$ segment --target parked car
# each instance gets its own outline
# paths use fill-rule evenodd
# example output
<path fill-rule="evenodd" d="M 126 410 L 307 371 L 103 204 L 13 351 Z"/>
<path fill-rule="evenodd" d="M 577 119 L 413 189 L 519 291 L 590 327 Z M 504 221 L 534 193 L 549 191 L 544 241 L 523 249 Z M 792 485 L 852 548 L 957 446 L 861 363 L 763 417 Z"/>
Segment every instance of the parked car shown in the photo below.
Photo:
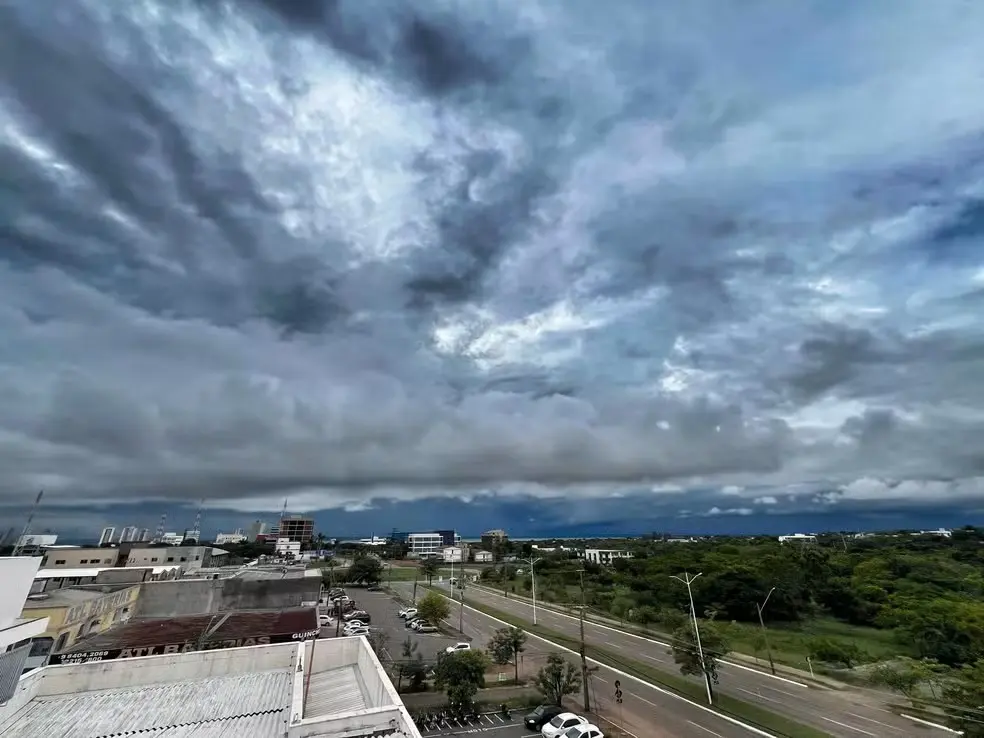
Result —
<path fill-rule="evenodd" d="M 573 726 L 563 733 L 563 738 L 605 738 L 603 732 L 595 725 L 589 723 L 584 725 L 577 725 Z"/>
<path fill-rule="evenodd" d="M 527 728 L 531 730 L 539 730 L 548 722 L 556 716 L 564 712 L 564 708 L 554 705 L 541 704 L 524 718 L 524 723 Z"/>
<path fill-rule="evenodd" d="M 424 619 L 416 616 L 415 617 L 408 619 L 404 625 L 408 628 L 413 628 L 414 624 Z"/>
<path fill-rule="evenodd" d="M 320 627 L 325 627 L 334 625 L 334 620 L 329 615 L 325 614 L 319 614 L 318 618 Z"/>
<path fill-rule="evenodd" d="M 419 633 L 433 633 L 438 632 L 438 628 L 431 624 L 425 622 L 414 629 Z"/>
<path fill-rule="evenodd" d="M 369 585 L 366 589 L 370 592 L 375 592 L 382 591 L 382 587 L 378 584 L 372 584 L 374 585 Z"/>
<path fill-rule="evenodd" d="M 371 632 L 369 628 L 365 627 L 362 628 L 354 629 L 344 634 L 349 637 L 364 636 L 368 636 Z"/>
<path fill-rule="evenodd" d="M 433 627 L 431 623 L 423 619 L 416 619 L 411 625 L 412 629 L 419 632 L 421 628 L 426 627 Z"/>
<path fill-rule="evenodd" d="M 566 731 L 575 726 L 590 724 L 587 719 L 570 712 L 562 712 L 541 727 L 541 735 L 545 738 L 557 738 L 564 735 Z"/>
<path fill-rule="evenodd" d="M 353 620 L 360 620 L 364 622 L 371 622 L 371 617 L 365 610 L 354 610 L 342 616 L 346 622 Z"/>
<path fill-rule="evenodd" d="M 471 650 L 471 644 L 464 642 L 459 642 L 459 643 L 449 646 L 445 649 L 445 653 L 449 654 L 458 652 Z"/>
<path fill-rule="evenodd" d="M 343 627 L 343 629 L 348 629 L 356 627 L 368 627 L 368 623 L 358 619 L 356 619 L 346 623 Z"/>
<path fill-rule="evenodd" d="M 400 609 L 399 616 L 402 618 L 407 619 L 411 618 L 417 614 L 417 609 L 412 607 Z"/>

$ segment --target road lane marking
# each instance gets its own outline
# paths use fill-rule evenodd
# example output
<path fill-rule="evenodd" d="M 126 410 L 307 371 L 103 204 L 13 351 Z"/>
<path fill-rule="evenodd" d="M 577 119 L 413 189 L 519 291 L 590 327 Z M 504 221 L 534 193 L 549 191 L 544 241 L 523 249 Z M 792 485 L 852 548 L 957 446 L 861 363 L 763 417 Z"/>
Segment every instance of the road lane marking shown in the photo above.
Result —
<path fill-rule="evenodd" d="M 755 673 L 761 676 L 766 677 L 804 688 L 809 689 L 809 685 L 787 678 L 765 672 L 756 668 L 721 659 L 720 664 L 734 667 Z M 586 619 L 585 624 L 604 629 L 666 647 L 670 647 L 670 644 L 605 625 Z M 557 612 L 544 607 L 546 611 L 555 616 L 580 621 L 579 617 Z M 493 594 L 503 599 L 507 599 L 492 590 L 487 590 L 481 587 L 475 587 L 476 590 L 488 595 Z M 521 601 L 511 600 L 517 602 L 529 608 L 530 604 Z"/>
<path fill-rule="evenodd" d="M 897 732 L 902 730 L 895 726 L 890 725 L 877 720 L 853 713 L 847 711 L 846 715 L 865 721 L 876 724 L 883 727 Z"/>
<path fill-rule="evenodd" d="M 749 695 L 771 702 L 778 704 L 783 704 L 783 701 L 779 700 L 739 687 L 737 689 Z"/>
<path fill-rule="evenodd" d="M 876 734 L 860 728 L 843 723 L 821 715 L 819 715 L 820 718 L 826 721 L 844 728 L 877 738 Z"/>
<path fill-rule="evenodd" d="M 717 736 L 717 738 L 725 738 L 722 735 L 705 727 L 705 726 L 701 725 L 690 720 L 687 720 L 687 722 L 695 727 L 699 728 L 714 736 Z"/>
<path fill-rule="evenodd" d="M 911 721 L 947 732 L 952 734 L 963 735 L 962 731 L 956 730 L 940 724 L 936 723 L 903 713 L 900 713 L 900 716 Z"/>
<path fill-rule="evenodd" d="M 708 707 L 692 701 L 682 696 L 627 672 L 612 667 L 596 659 L 589 657 L 585 660 L 599 666 L 617 675 L 621 678 L 631 680 L 665 696 L 689 705 L 694 708 L 765 738 L 780 738 L 771 733 Z M 532 637 L 549 644 L 556 649 L 578 656 L 578 652 L 541 636 L 531 633 L 527 634 Z M 466 604 L 466 608 L 480 615 L 505 627 L 512 627 L 510 623 L 485 613 L 478 609 Z M 446 599 L 450 598 L 442 594 Z"/>

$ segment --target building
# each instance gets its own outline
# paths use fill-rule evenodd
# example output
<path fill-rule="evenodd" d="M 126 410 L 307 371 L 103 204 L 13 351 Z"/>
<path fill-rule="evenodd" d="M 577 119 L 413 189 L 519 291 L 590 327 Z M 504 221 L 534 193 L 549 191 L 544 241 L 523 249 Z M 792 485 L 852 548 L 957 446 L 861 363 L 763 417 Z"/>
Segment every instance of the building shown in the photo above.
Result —
<path fill-rule="evenodd" d="M 301 542 L 292 540 L 288 538 L 281 537 L 276 540 L 274 550 L 275 555 L 287 558 L 299 558 L 301 554 Z"/>
<path fill-rule="evenodd" d="M 18 538 L 15 546 L 19 551 L 19 555 L 34 557 L 35 556 L 40 556 L 44 547 L 53 546 L 57 544 L 58 534 L 44 534 L 42 535 L 23 535 Z"/>
<path fill-rule="evenodd" d="M 465 548 L 459 546 L 457 547 L 446 547 L 442 549 L 441 555 L 445 563 L 460 563 L 465 561 Z"/>
<path fill-rule="evenodd" d="M 129 618 L 140 592 L 140 584 L 119 584 L 115 585 L 93 585 L 62 588 L 30 595 L 24 605 L 21 617 L 47 617 L 48 623 L 44 633 L 34 639 L 26 668 L 37 668 L 45 665 L 49 654 L 72 646 L 77 640 L 101 632 Z"/>
<path fill-rule="evenodd" d="M 229 544 L 236 544 L 245 542 L 247 539 L 245 534 L 242 529 L 238 529 L 232 533 L 219 533 L 216 535 L 215 542 L 216 545 Z"/>
<path fill-rule="evenodd" d="M 126 567 L 149 567 L 172 564 L 178 565 L 185 570 L 209 566 L 213 555 L 228 555 L 225 551 L 207 546 L 183 546 L 163 547 L 139 546 L 132 543 L 125 543 L 116 548 L 102 548 L 88 547 L 66 548 L 57 547 L 46 549 L 42 566 L 45 570 Z"/>
<path fill-rule="evenodd" d="M 806 534 L 796 533 L 777 537 L 780 544 L 793 543 L 803 545 L 815 544 L 817 541 L 817 536 L 810 534 Z"/>
<path fill-rule="evenodd" d="M 237 611 L 287 610 L 313 606 L 321 596 L 321 572 L 316 569 L 307 570 L 302 567 L 281 566 L 262 568 L 258 566 L 241 568 L 231 574 L 212 569 L 204 578 L 185 578 L 166 581 L 148 581 L 142 584 L 133 618 L 168 618 L 208 614 L 221 614 Z"/>
<path fill-rule="evenodd" d="M 120 543 L 131 542 L 137 540 L 138 530 L 135 526 L 126 526 L 121 531 L 119 541 Z"/>
<path fill-rule="evenodd" d="M 101 546 L 112 543 L 115 533 L 115 527 L 107 527 L 102 530 L 99 541 L 99 546 Z"/>
<path fill-rule="evenodd" d="M 462 537 L 450 531 L 450 538 L 445 536 L 446 531 L 435 531 L 424 533 L 409 533 L 406 538 L 410 556 L 422 558 L 443 556 L 443 548 L 448 547 L 460 546 Z"/>
<path fill-rule="evenodd" d="M 181 545 L 184 540 L 184 536 L 176 532 L 166 532 L 161 537 L 159 542 L 165 545 L 172 546 Z"/>
<path fill-rule="evenodd" d="M 294 609 L 202 614 L 153 619 L 133 619 L 79 641 L 63 651 L 57 651 L 49 657 L 52 664 L 81 663 L 195 651 L 212 650 L 278 643 L 290 643 L 319 637 L 320 629 L 316 606 Z"/>
<path fill-rule="evenodd" d="M 193 736 L 197 738 L 398 738 L 422 738 L 366 639 L 356 637 L 184 652 L 45 667 L 23 676 L 12 699 L 0 707 L 0 733 L 6 738 L 38 738 L 50 736 Z"/>
<path fill-rule="evenodd" d="M 622 550 L 586 549 L 584 553 L 584 559 L 589 562 L 601 565 L 610 565 L 615 559 L 628 559 L 633 557 L 633 552 Z"/>
<path fill-rule="evenodd" d="M 145 567 L 120 567 L 61 569 L 39 569 L 31 587 L 31 594 L 54 591 L 62 588 L 89 585 L 105 585 L 174 579 L 181 574 L 180 566 L 172 565 L 165 566 Z"/>
<path fill-rule="evenodd" d="M 492 549 L 503 544 L 509 538 L 503 529 L 494 529 L 482 533 L 480 539 L 482 546 L 487 549 Z"/>
<path fill-rule="evenodd" d="M 474 563 L 492 563 L 494 559 L 494 556 L 491 552 L 483 550 L 479 550 L 474 552 Z"/>
<path fill-rule="evenodd" d="M 45 549 L 42 561 L 42 569 L 53 569 L 57 568 L 66 569 L 97 568 L 115 567 L 119 565 L 119 549 L 104 547 L 74 547 L 70 548 L 56 547 L 50 547 Z"/>
<path fill-rule="evenodd" d="M 146 542 L 150 540 L 150 532 L 148 528 L 144 528 L 140 530 L 139 535 L 137 540 L 141 542 Z"/>
<path fill-rule="evenodd" d="M 33 580 L 41 561 L 39 557 L 18 557 L 0 557 L 0 581 L 3 585 L 3 596 L 0 600 L 0 705 L 13 696 L 30 654 L 32 639 L 43 634 L 48 625 L 47 618 L 33 615 L 24 616 L 21 612 L 23 604 L 29 595 Z M 0 735 L 5 735 L 1 721 Z"/>
<path fill-rule="evenodd" d="M 269 524 L 263 521 L 257 520 L 251 524 L 248 533 L 249 540 L 255 541 L 257 537 L 269 533 Z"/>
<path fill-rule="evenodd" d="M 295 516 L 281 518 L 279 526 L 278 535 L 279 538 L 286 538 L 292 541 L 299 542 L 308 542 L 314 538 L 314 519 Z"/>

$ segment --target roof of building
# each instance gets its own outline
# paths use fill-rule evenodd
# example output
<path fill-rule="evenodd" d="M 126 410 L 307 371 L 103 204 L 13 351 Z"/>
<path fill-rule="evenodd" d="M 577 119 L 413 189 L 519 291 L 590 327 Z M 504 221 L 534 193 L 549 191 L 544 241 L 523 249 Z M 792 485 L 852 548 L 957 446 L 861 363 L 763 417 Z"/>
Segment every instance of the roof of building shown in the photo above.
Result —
<path fill-rule="evenodd" d="M 39 569 L 34 579 L 66 578 L 74 578 L 96 576 L 100 572 L 110 570 L 118 570 L 123 569 L 128 570 L 151 569 L 155 575 L 181 568 L 180 565 L 165 565 L 161 566 L 101 567 L 75 568 L 53 568 Z"/>
<path fill-rule="evenodd" d="M 78 641 L 63 653 L 76 653 L 127 648 L 136 648 L 196 641 L 208 632 L 208 641 L 220 641 L 272 635 L 304 633 L 319 629 L 317 609 L 312 607 L 281 610 L 242 611 L 166 618 L 134 619 L 88 638 Z"/>
<path fill-rule="evenodd" d="M 0 708 L 0 733 L 6 738 L 37 738 L 44 735 L 65 738 L 115 738 L 140 735 L 146 738 L 225 738 L 230 735 L 252 738 L 346 737 L 351 738 L 421 737 L 365 639 L 349 638 L 307 642 L 134 658 L 99 663 L 43 667 L 20 678 L 16 694 Z"/>
<path fill-rule="evenodd" d="M 72 606 L 85 601 L 101 598 L 106 595 L 137 586 L 137 582 L 108 585 L 91 585 L 58 589 L 39 594 L 29 595 L 24 605 L 25 610 L 57 607 L 62 606 Z"/>

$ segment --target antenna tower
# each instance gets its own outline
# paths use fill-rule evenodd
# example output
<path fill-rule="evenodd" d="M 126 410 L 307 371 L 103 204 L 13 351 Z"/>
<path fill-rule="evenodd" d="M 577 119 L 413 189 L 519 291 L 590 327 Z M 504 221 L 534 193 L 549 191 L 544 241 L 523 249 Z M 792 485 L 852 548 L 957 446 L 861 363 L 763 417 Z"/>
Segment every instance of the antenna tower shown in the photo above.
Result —
<path fill-rule="evenodd" d="M 200 529 L 202 509 L 204 502 L 204 497 L 200 502 L 196 515 L 192 532 L 196 545 L 200 542 L 201 534 Z"/>
<path fill-rule="evenodd" d="M 22 553 L 23 546 L 22 544 L 25 538 L 29 533 L 31 524 L 32 522 L 43 495 L 43 490 L 39 491 L 28 517 L 21 535 L 15 544 L 12 556 L 18 556 Z"/>

